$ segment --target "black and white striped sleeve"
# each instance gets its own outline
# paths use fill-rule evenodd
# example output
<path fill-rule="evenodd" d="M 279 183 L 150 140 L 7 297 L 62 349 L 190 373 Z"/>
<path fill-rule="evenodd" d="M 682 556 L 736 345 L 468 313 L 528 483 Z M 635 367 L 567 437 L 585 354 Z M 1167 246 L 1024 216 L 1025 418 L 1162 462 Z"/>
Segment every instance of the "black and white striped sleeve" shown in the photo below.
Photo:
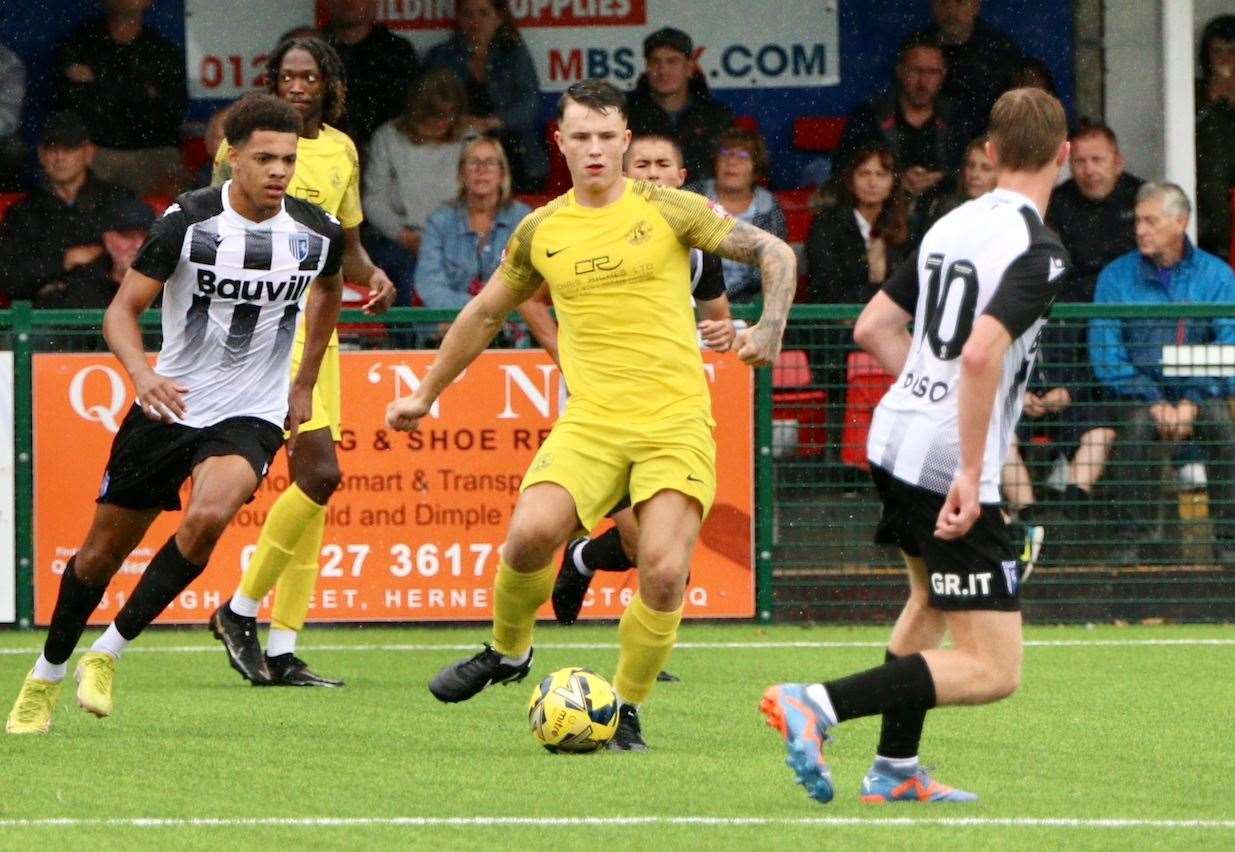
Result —
<path fill-rule="evenodd" d="M 171 205 L 163 216 L 154 222 L 132 266 L 136 271 L 153 279 L 165 282 L 173 273 L 180 260 L 184 241 L 188 230 L 188 218 L 178 205 Z"/>

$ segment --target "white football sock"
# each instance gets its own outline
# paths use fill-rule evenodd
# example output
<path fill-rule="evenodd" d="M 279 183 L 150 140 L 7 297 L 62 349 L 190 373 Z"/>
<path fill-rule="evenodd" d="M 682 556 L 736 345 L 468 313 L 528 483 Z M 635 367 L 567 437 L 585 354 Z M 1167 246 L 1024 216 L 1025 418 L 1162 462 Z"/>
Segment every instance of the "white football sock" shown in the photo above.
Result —
<path fill-rule="evenodd" d="M 228 605 L 229 609 L 235 614 L 244 617 L 255 618 L 259 612 L 260 602 L 237 591 L 233 595 Z"/>
<path fill-rule="evenodd" d="M 266 651 L 266 657 L 274 657 L 286 654 L 294 654 L 297 644 L 298 632 L 293 630 L 280 629 L 272 627 L 269 632 Z"/>
<path fill-rule="evenodd" d="M 877 755 L 875 760 L 876 768 L 883 770 L 889 770 L 894 774 L 900 776 L 908 776 L 912 774 L 917 770 L 919 763 L 919 758 L 916 756 L 909 758 L 889 758 Z"/>
<path fill-rule="evenodd" d="M 129 643 L 118 631 L 113 622 L 106 630 L 91 646 L 92 651 L 107 653 L 118 660 Z"/>
<path fill-rule="evenodd" d="M 838 722 L 835 710 L 825 687 L 821 683 L 808 686 L 806 690 L 808 697 L 817 704 L 825 715 L 825 720 L 830 725 L 836 725 Z"/>
<path fill-rule="evenodd" d="M 577 571 L 584 577 L 591 577 L 593 574 L 593 570 L 587 567 L 584 563 L 582 557 L 582 552 L 588 541 L 584 541 L 573 549 L 572 558 Z"/>
<path fill-rule="evenodd" d="M 55 683 L 63 681 L 66 676 L 67 670 L 67 663 L 55 664 L 50 663 L 41 653 L 36 661 L 33 670 L 33 677 L 39 680 Z"/>
<path fill-rule="evenodd" d="M 501 662 L 505 665 L 512 666 L 521 666 L 529 659 L 531 652 L 531 648 L 520 657 L 511 657 L 503 655 L 501 658 Z"/>

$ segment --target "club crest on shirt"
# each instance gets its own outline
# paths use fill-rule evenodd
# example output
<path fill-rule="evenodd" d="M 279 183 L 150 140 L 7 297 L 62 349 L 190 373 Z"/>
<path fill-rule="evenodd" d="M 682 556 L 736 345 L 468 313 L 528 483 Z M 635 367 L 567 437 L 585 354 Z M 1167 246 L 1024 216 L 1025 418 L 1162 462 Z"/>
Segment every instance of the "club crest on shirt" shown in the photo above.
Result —
<path fill-rule="evenodd" d="M 309 238 L 308 234 L 301 232 L 289 235 L 289 249 L 291 254 L 295 261 L 302 262 L 307 259 L 309 252 Z"/>
<path fill-rule="evenodd" d="M 626 238 L 628 243 L 632 245 L 638 245 L 643 243 L 650 239 L 653 230 L 651 224 L 644 220 L 640 220 L 628 233 Z"/>

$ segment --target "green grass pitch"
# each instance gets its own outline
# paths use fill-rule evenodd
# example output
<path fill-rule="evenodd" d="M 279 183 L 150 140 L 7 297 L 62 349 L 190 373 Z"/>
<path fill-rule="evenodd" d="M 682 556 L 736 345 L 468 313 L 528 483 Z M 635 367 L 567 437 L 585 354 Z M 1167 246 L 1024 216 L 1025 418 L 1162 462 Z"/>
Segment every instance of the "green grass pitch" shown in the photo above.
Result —
<path fill-rule="evenodd" d="M 880 662 L 887 629 L 687 624 L 669 667 L 683 682 L 658 686 L 642 715 L 650 752 L 643 754 L 550 755 L 533 743 L 523 711 L 535 676 L 572 664 L 611 674 L 617 656 L 615 627 L 540 628 L 534 676 L 519 685 L 491 689 L 465 705 L 441 706 L 424 688 L 432 673 L 487 637 L 487 629 L 311 629 L 301 652 L 320 671 L 348 679 L 343 690 L 254 689 L 243 684 L 204 630 L 155 631 L 138 641 L 120 664 L 114 717 L 98 721 L 77 708 L 67 681 L 51 736 L 0 739 L 0 848 L 411 848 L 813 849 L 930 848 L 967 849 L 1235 849 L 1235 791 L 1230 776 L 1235 627 L 1029 628 L 1022 692 L 994 707 L 936 710 L 928 720 L 922 756 L 943 781 L 981 794 L 976 806 L 863 806 L 856 798 L 877 737 L 877 719 L 847 723 L 828 752 L 838 786 L 837 800 L 823 807 L 806 798 L 783 763 L 783 745 L 756 711 L 760 693 L 772 681 L 825 679 Z M 36 652 L 40 634 L 0 633 L 0 696 L 6 712 Z"/>

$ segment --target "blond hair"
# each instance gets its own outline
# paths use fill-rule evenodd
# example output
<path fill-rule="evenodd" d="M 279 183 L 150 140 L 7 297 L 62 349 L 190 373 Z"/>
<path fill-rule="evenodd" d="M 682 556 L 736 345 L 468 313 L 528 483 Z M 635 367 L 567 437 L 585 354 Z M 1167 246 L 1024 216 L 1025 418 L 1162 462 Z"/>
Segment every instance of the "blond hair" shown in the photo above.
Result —
<path fill-rule="evenodd" d="M 511 172 L 508 159 L 503 147 L 498 140 L 484 136 L 479 136 L 465 143 L 460 153 L 457 169 L 458 198 L 462 201 L 466 199 L 467 192 L 464 174 L 466 161 L 475 149 L 482 145 L 489 145 L 494 149 L 502 171 L 502 177 L 500 183 L 500 194 L 498 206 L 503 207 L 509 205 L 513 198 Z"/>
<path fill-rule="evenodd" d="M 1000 96 L 991 111 L 988 132 L 991 143 L 997 154 L 997 166 L 1006 171 L 1036 172 L 1050 163 L 1067 137 L 1067 119 L 1062 105 L 1056 97 L 1039 88 L 1015 88 Z"/>

